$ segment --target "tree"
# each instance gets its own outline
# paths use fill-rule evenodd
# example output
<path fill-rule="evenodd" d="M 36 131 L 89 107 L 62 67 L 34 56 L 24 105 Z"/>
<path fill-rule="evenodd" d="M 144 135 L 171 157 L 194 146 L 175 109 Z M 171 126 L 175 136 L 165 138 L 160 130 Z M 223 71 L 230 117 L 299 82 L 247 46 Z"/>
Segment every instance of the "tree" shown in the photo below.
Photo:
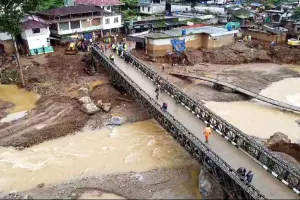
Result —
<path fill-rule="evenodd" d="M 35 10 L 39 2 L 39 0 L 1 0 L 0 3 L 0 32 L 6 32 L 10 34 L 11 34 L 13 40 L 16 53 L 17 64 L 18 64 L 22 86 L 25 86 L 22 70 L 20 63 L 18 51 L 17 49 L 15 37 L 21 33 L 21 29 L 20 25 L 21 21 L 24 16 L 24 14 L 30 11 Z"/>
<path fill-rule="evenodd" d="M 295 8 L 293 15 L 292 16 L 291 15 L 292 19 L 296 20 L 300 20 L 300 7 L 296 7 L 298 8 Z"/>
<path fill-rule="evenodd" d="M 40 2 L 37 8 L 37 10 L 46 10 L 54 8 L 63 6 L 64 5 L 64 1 L 62 0 L 40 0 Z"/>
<path fill-rule="evenodd" d="M 137 7 L 138 6 L 138 2 L 140 1 L 136 0 L 121 0 L 121 2 L 125 4 L 125 9 L 129 9 L 127 8 L 133 9 Z"/>

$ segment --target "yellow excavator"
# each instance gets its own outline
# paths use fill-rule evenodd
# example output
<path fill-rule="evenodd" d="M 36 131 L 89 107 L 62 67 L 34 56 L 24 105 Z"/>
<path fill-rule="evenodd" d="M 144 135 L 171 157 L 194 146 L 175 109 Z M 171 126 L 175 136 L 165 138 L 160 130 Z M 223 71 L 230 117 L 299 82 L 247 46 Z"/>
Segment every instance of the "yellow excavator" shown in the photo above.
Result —
<path fill-rule="evenodd" d="M 76 48 L 76 43 L 74 42 L 70 42 L 67 46 L 67 48 L 65 50 L 65 55 L 76 55 L 78 52 Z"/>
<path fill-rule="evenodd" d="M 287 40 L 289 41 L 287 43 L 289 47 L 299 47 L 300 45 L 300 35 L 298 35 L 297 39 L 293 38 Z"/>

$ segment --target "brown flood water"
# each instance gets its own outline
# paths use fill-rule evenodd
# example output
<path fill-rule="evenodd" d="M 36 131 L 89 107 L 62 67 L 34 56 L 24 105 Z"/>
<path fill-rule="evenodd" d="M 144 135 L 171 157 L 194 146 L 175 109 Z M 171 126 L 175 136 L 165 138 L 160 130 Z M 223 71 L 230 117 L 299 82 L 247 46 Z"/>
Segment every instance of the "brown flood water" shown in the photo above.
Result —
<path fill-rule="evenodd" d="M 11 109 L 8 110 L 9 113 L 15 113 L 23 111 L 27 111 L 34 108 L 35 106 L 35 104 L 39 97 L 39 95 L 33 92 L 29 92 L 24 89 L 20 89 L 15 85 L 6 85 L 0 84 L 0 99 L 3 101 L 9 102 L 14 104 L 15 106 Z"/>
<path fill-rule="evenodd" d="M 87 129 L 74 135 L 70 135 L 65 137 L 45 142 L 22 151 L 18 151 L 13 148 L 0 147 L 0 187 L 3 192 L 18 191 L 22 191 L 34 188 L 38 183 L 53 184 L 57 184 L 77 178 L 102 174 L 123 173 L 132 171 L 137 172 L 145 172 L 153 169 L 162 168 L 174 168 L 187 166 L 196 164 L 196 162 L 172 137 L 153 120 L 148 120 L 109 129 L 107 128 L 92 131 Z M 199 198 L 198 185 L 198 174 L 191 174 L 194 187 L 190 188 L 192 193 Z"/>
<path fill-rule="evenodd" d="M 228 102 L 207 102 L 205 105 L 223 118 L 237 127 L 247 134 L 263 138 L 268 138 L 276 132 L 281 132 L 289 136 L 292 142 L 300 142 L 300 126 L 294 121 L 300 118 L 300 114 L 282 110 L 268 104 L 262 103 L 256 100 L 252 100 L 250 101 Z M 300 78 L 288 78 L 281 81 L 273 83 L 267 88 L 261 91 L 261 95 L 296 106 L 300 106 Z"/>

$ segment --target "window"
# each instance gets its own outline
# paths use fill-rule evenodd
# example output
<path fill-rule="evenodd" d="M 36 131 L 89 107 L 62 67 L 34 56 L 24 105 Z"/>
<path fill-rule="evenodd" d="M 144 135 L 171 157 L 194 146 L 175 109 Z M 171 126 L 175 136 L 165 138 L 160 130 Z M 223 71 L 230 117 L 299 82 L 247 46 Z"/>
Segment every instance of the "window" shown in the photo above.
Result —
<path fill-rule="evenodd" d="M 144 7 L 142 7 L 142 11 L 144 11 Z"/>
<path fill-rule="evenodd" d="M 80 28 L 80 21 L 79 20 L 77 21 L 72 21 L 70 22 L 71 26 L 71 29 L 76 29 Z"/>
<path fill-rule="evenodd" d="M 118 17 L 115 17 L 114 19 L 114 23 L 118 23 Z"/>
<path fill-rule="evenodd" d="M 105 24 L 110 24 L 110 19 L 108 18 L 105 19 Z"/>
<path fill-rule="evenodd" d="M 148 12 L 150 12 L 150 7 L 148 7 Z"/>
<path fill-rule="evenodd" d="M 62 22 L 64 23 L 59 23 L 59 29 L 62 30 L 69 30 L 69 22 Z"/>
<path fill-rule="evenodd" d="M 36 33 L 40 33 L 40 28 L 35 28 L 31 30 L 33 31 L 32 32 L 35 34 Z"/>

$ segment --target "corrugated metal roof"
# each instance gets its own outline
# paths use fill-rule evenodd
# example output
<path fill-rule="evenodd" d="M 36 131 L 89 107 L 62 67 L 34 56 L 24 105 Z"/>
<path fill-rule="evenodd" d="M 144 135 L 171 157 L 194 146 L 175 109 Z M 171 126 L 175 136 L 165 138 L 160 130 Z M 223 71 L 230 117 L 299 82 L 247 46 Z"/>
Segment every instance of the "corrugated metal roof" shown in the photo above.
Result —
<path fill-rule="evenodd" d="M 226 29 L 218 27 L 210 26 L 201 26 L 203 27 L 190 28 L 186 28 L 187 35 L 198 34 L 204 33 L 213 36 L 218 36 L 231 34 L 236 33 L 239 31 L 237 30 L 229 31 Z M 145 37 L 153 39 L 169 38 L 176 37 L 181 37 L 183 28 L 179 28 L 170 30 L 160 33 L 151 33 L 145 36 Z"/>
<path fill-rule="evenodd" d="M 48 24 L 38 21 L 30 20 L 26 21 L 21 24 L 21 27 L 23 30 L 28 29 L 43 28 L 49 27 L 48 26 Z"/>
<path fill-rule="evenodd" d="M 90 5 L 99 6 L 106 6 L 119 5 L 123 5 L 123 3 L 118 0 L 75 0 L 75 3 L 78 4 Z"/>
<path fill-rule="evenodd" d="M 98 8 L 92 5 L 78 5 L 74 6 L 67 6 L 56 8 L 41 12 L 39 14 L 45 15 L 58 16 L 64 16 L 72 14 L 90 13 L 93 12 L 100 12 L 101 10 L 101 8 Z"/>

